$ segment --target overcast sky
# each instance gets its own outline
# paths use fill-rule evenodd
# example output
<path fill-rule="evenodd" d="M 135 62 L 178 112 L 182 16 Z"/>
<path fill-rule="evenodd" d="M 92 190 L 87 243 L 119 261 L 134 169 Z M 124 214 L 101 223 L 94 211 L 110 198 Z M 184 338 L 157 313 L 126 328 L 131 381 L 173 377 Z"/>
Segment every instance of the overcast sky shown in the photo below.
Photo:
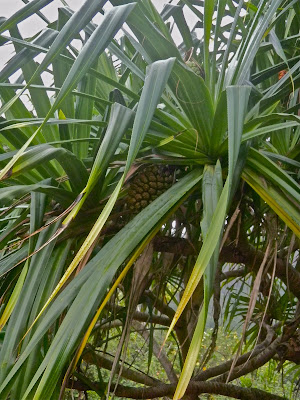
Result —
<path fill-rule="evenodd" d="M 19 31 L 24 38 L 31 37 L 42 30 L 47 24 L 40 18 L 34 15 L 30 17 L 18 24 Z M 22 0 L 0 0 L 0 16 L 8 18 L 25 5 Z M 58 15 L 58 8 L 64 5 L 58 0 L 54 0 L 47 6 L 42 9 L 42 13 L 52 22 L 56 20 Z M 0 46 L 0 71 L 5 64 L 11 57 L 13 55 L 14 49 L 12 45 Z M 67 0 L 69 7 L 75 11 L 78 10 L 85 0 Z M 185 12 L 189 25 L 193 26 L 196 21 L 195 16 L 186 6 L 185 8 Z M 167 1 L 160 0 L 151 0 L 160 12 Z M 180 41 L 180 34 L 174 30 L 175 37 Z M 100 17 L 93 19 L 96 23 L 100 21 Z M 173 4 L 178 3 L 175 0 Z"/>
<path fill-rule="evenodd" d="M 32 32 L 40 30 L 44 25 L 42 20 L 37 16 L 33 16 L 20 23 L 19 26 L 20 31 L 23 36 L 26 37 L 32 36 Z M 9 17 L 19 9 L 25 5 L 21 0 L 0 0 L 0 16 Z M 64 5 L 58 0 L 54 0 L 47 6 L 42 9 L 42 12 L 51 22 L 56 20 L 58 13 L 57 11 L 59 7 Z M 84 0 L 67 0 L 69 7 L 75 11 L 79 9 L 84 2 Z M 153 3 L 156 7 L 160 12 L 167 1 L 161 0 L 152 0 Z M 193 14 L 189 12 L 189 19 L 193 18 Z M 176 4 L 176 1 L 173 2 Z M 186 10 L 187 12 L 190 10 Z M 104 7 L 107 8 L 107 6 Z"/>
<path fill-rule="evenodd" d="M 23 38 L 30 38 L 45 28 L 47 25 L 39 16 L 33 15 L 18 24 L 19 30 Z M 0 0 L 0 17 L 8 18 L 24 6 L 24 2 L 21 0 Z M 54 0 L 40 11 L 44 14 L 50 22 L 56 21 L 58 16 L 58 8 L 65 5 L 59 0 Z M 11 44 L 0 46 L 0 70 L 4 67 L 7 62 L 14 54 L 14 46 Z M 196 22 L 196 16 L 185 6 L 184 10 L 188 24 L 193 27 Z M 77 11 L 86 0 L 65 0 L 65 1 L 71 9 Z M 152 3 L 157 7 L 158 11 L 162 10 L 165 4 L 170 2 L 167 0 L 152 0 Z M 45 71 L 41 76 L 45 85 L 50 86 L 53 78 Z M 172 33 L 175 41 L 181 43 L 181 36 L 176 26 Z M 18 71 L 8 79 L 13 82 L 19 77 L 19 71 Z M 93 20 L 97 25 L 101 20 L 102 16 L 98 13 Z M 28 103 L 27 98 L 24 93 L 21 98 L 28 107 L 30 107 Z M 43 55 L 38 55 L 36 61 L 41 62 Z M 106 4 L 104 7 L 105 10 L 111 8 L 111 4 Z M 171 4 L 176 4 L 179 2 L 175 0 Z M 7 31 L 3 34 L 10 34 Z M 89 0 L 93 2 L 97 0 Z"/>

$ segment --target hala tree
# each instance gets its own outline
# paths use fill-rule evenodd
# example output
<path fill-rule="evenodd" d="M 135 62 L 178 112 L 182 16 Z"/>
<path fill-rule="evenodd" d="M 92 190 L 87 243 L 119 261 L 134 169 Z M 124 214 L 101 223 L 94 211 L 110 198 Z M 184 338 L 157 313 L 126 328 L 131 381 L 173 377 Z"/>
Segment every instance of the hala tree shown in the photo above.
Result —
<path fill-rule="evenodd" d="M 41 10 L 50 0 L 33 0 L 0 25 L 1 45 L 13 44 L 15 53 L 0 73 L 1 119 L 1 189 L 1 315 L 0 390 L 2 399 L 63 399 L 68 387 L 87 397 L 91 390 L 102 397 L 110 393 L 126 398 L 193 397 L 208 393 L 243 399 L 282 399 L 276 394 L 239 386 L 237 379 L 275 359 L 281 368 L 285 362 L 299 363 L 299 313 L 300 283 L 299 260 L 299 166 L 300 6 L 298 1 L 266 0 L 247 2 L 186 0 L 169 3 L 159 15 L 150 0 L 130 1 L 87 1 L 76 13 L 66 6 L 59 8 L 57 21 L 51 24 Z M 219 324 L 230 324 L 233 320 L 241 323 L 241 339 L 232 359 L 213 367 L 206 368 L 215 348 Z M 125 364 L 126 351 L 135 331 L 145 339 L 149 368 L 154 354 L 167 378 L 162 381 Z M 46 27 L 33 38 L 23 38 L 18 28 L 19 23 L 34 14 L 43 19 Z M 208 352 L 198 355 L 211 309 L 215 324 Z M 175 366 L 163 345 L 176 342 L 178 348 Z M 188 9 L 198 21 L 190 30 L 183 13 Z M 113 360 L 106 355 L 107 344 L 117 336 Z M 182 40 L 177 47 L 172 36 L 175 27 Z M 51 78 L 48 87 L 43 82 L 45 70 Z M 160 329 L 165 329 L 164 343 L 159 343 Z M 97 26 L 92 20 L 99 12 L 102 19 Z M 111 370 L 110 378 L 102 374 L 103 369 Z M 194 366 L 200 362 L 203 369 L 198 373 Z M 292 366 L 296 376 L 300 371 Z"/>

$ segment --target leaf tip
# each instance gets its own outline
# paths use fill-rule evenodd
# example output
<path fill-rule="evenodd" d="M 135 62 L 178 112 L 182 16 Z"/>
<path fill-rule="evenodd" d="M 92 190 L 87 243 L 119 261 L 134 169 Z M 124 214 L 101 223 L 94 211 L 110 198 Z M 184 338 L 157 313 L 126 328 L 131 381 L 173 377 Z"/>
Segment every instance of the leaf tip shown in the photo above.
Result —
<path fill-rule="evenodd" d="M 0 171 L 0 181 L 7 179 L 11 177 L 13 172 L 13 168 L 11 168 L 6 172 L 5 171 L 4 175 L 2 175 L 2 171 Z"/>

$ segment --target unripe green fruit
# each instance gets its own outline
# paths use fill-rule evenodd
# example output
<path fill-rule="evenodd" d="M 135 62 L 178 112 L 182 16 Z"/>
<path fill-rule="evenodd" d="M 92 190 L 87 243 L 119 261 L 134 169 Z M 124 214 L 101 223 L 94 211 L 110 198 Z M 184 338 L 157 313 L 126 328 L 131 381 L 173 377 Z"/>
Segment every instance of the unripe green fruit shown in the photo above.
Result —
<path fill-rule="evenodd" d="M 130 186 L 128 192 L 127 204 L 129 209 L 135 212 L 139 212 L 139 211 L 147 206 L 155 199 L 165 191 L 172 185 L 174 178 L 174 170 L 172 167 L 166 166 L 149 165 L 138 171 L 136 175 L 130 182 Z"/>

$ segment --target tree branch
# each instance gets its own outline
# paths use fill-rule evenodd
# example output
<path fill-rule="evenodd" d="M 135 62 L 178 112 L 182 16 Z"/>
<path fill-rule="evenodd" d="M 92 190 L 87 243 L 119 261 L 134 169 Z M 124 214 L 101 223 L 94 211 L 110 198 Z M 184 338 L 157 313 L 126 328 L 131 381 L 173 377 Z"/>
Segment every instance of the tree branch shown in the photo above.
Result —
<path fill-rule="evenodd" d="M 238 248 L 231 245 L 224 247 L 220 255 L 221 260 L 232 263 L 243 264 L 246 266 L 249 271 L 253 271 L 257 272 L 258 269 L 261 264 L 264 257 L 264 252 L 256 249 L 248 243 L 240 242 Z M 283 259 L 277 257 L 276 262 L 276 270 L 275 275 L 286 284 L 293 295 L 299 299 L 300 299 L 300 273 Z"/>
<path fill-rule="evenodd" d="M 153 244 L 155 252 L 156 251 L 163 252 L 167 252 L 171 253 L 180 254 L 184 256 L 192 255 L 196 255 L 197 253 L 196 249 L 195 249 L 191 243 L 191 242 L 186 239 L 182 238 L 166 236 L 156 236 L 153 240 Z"/>
<path fill-rule="evenodd" d="M 271 345 L 255 357 L 248 361 L 243 366 L 239 367 L 235 367 L 231 374 L 230 373 L 229 381 L 231 381 L 249 373 L 257 369 L 265 364 L 276 354 L 276 350 L 277 346 L 281 343 L 282 337 L 277 337 L 279 338 L 275 339 Z M 226 374 L 221 375 L 213 380 L 214 381 L 222 382 L 226 382 L 228 377 L 228 372 L 224 373 Z"/>
<path fill-rule="evenodd" d="M 228 384 L 213 382 L 192 382 L 187 386 L 186 395 L 199 395 L 204 393 L 217 394 L 224 396 L 228 396 L 232 398 L 244 400 L 285 400 L 285 398 L 253 388 L 246 388 Z M 149 399 L 160 398 L 166 396 L 170 397 L 174 394 L 176 386 L 173 383 L 168 385 L 161 385 L 149 388 L 131 388 L 120 385 L 116 388 L 115 392 L 116 396 L 135 399 Z"/>
<path fill-rule="evenodd" d="M 233 385 L 216 382 L 192 382 L 187 386 L 186 395 L 198 395 L 207 393 L 210 394 L 216 394 L 242 400 L 287 400 L 287 398 L 279 396 L 254 388 L 246 388 Z M 114 391 L 115 395 L 122 398 L 141 399 L 151 399 L 165 397 L 172 397 L 176 388 L 176 384 L 161 384 L 155 387 L 144 387 L 138 388 L 119 385 L 116 388 L 114 384 L 111 385 L 111 391 Z M 87 391 L 99 386 L 99 385 L 93 383 L 93 388 L 81 381 L 71 381 L 68 387 L 81 391 Z"/>
<path fill-rule="evenodd" d="M 145 374 L 141 372 L 128 368 L 122 368 L 121 375 L 123 378 L 128 379 L 134 382 L 143 384 L 148 386 L 152 386 L 162 382 Z M 84 361 L 90 364 L 96 365 L 105 369 L 111 371 L 113 363 L 113 361 L 105 357 L 94 352 L 90 347 L 87 352 L 84 353 L 82 357 Z M 116 373 L 119 373 L 120 369 L 119 364 L 116 368 Z"/>
<path fill-rule="evenodd" d="M 143 293 L 152 300 L 153 304 L 154 307 L 163 314 L 167 316 L 172 320 L 175 314 L 175 311 L 169 306 L 157 297 L 152 291 L 148 290 L 147 290 Z"/>
<path fill-rule="evenodd" d="M 230 375 L 229 381 L 231 381 L 257 369 L 265 364 L 276 354 L 278 346 L 283 342 L 289 339 L 294 333 L 297 329 L 299 324 L 299 317 L 292 321 L 291 321 L 286 325 L 282 335 L 274 340 L 265 350 L 260 353 L 255 357 L 248 361 L 241 367 L 235 367 L 233 371 Z M 228 373 L 226 373 L 216 378 L 212 381 L 223 381 L 223 382 L 227 381 Z"/>
<path fill-rule="evenodd" d="M 241 268 L 237 269 L 231 270 L 224 272 L 222 272 L 220 276 L 221 281 L 226 280 L 232 278 L 240 277 L 246 275 L 247 272 L 245 268 Z"/>
<path fill-rule="evenodd" d="M 245 265 L 249 271 L 257 271 L 262 262 L 264 256 L 264 252 L 258 250 L 248 243 L 240 240 L 237 248 L 234 244 L 224 246 L 220 254 L 220 261 Z M 170 237 L 161 237 L 159 236 L 154 239 L 154 247 L 155 251 L 175 253 L 179 253 L 183 255 L 196 255 L 197 253 L 195 249 L 187 239 Z M 287 286 L 287 282 L 291 293 L 300 300 L 300 272 L 298 271 L 289 264 L 287 264 L 285 259 L 277 257 L 276 264 L 276 277 L 282 280 Z"/>
<path fill-rule="evenodd" d="M 138 311 L 134 311 L 133 314 L 133 320 L 134 320 L 147 323 L 151 322 L 154 324 L 158 324 L 160 325 L 169 327 L 171 323 L 171 319 L 167 317 L 162 315 L 156 315 L 154 314 L 150 317 L 149 313 L 145 313 Z M 97 329 L 106 329 L 104 330 L 110 329 L 114 327 L 124 325 L 121 323 L 117 323 L 118 319 L 117 317 L 114 321 L 101 324 L 98 324 L 94 327 Z M 114 305 L 114 308 L 118 311 L 124 310 L 124 307 Z"/>
<path fill-rule="evenodd" d="M 274 336 L 274 332 L 272 328 L 268 326 L 267 330 L 267 334 L 265 340 L 254 348 L 254 349 L 242 355 L 237 359 L 236 364 L 237 367 L 245 363 L 249 358 L 251 359 L 259 354 L 264 350 L 270 345 L 272 341 Z M 234 359 L 231 359 L 217 366 L 209 368 L 206 370 L 201 372 L 192 379 L 195 381 L 203 381 L 216 376 L 223 374 L 228 371 L 229 371 L 231 366 Z"/>

